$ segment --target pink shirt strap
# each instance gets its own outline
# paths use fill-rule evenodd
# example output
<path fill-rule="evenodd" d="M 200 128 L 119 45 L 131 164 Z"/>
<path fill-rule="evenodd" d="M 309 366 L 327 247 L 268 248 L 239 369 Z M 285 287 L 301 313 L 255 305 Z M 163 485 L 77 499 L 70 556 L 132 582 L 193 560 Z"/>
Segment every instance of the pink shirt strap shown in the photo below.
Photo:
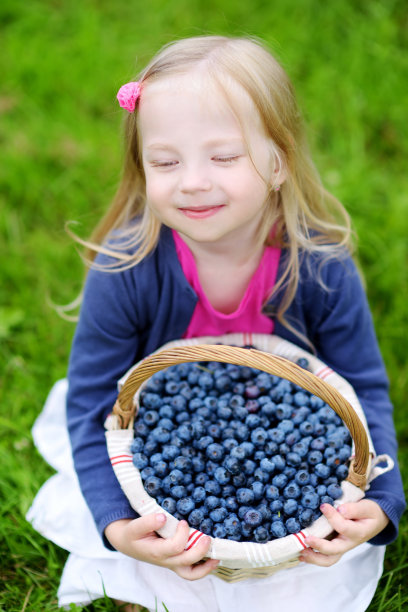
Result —
<path fill-rule="evenodd" d="M 188 282 L 198 296 L 198 300 L 188 327 L 183 337 L 188 338 L 210 335 L 218 336 L 228 333 L 273 333 L 274 327 L 274 321 L 262 313 L 262 308 L 275 283 L 277 274 L 281 249 L 273 247 L 265 247 L 260 263 L 252 278 L 238 307 L 234 312 L 227 314 L 222 313 L 214 309 L 203 290 L 198 276 L 197 267 L 192 252 L 176 231 L 172 229 L 173 237 L 175 242 L 177 255 L 184 274 Z"/>

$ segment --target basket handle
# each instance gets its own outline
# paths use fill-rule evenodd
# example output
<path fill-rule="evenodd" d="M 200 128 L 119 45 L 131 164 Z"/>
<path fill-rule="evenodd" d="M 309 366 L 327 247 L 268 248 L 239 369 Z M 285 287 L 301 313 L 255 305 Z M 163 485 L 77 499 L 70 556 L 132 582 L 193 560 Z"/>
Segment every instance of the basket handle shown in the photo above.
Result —
<path fill-rule="evenodd" d="M 153 354 L 142 360 L 129 376 L 119 394 L 112 413 L 118 417 L 121 429 L 126 429 L 134 418 L 136 409 L 133 399 L 136 392 L 142 384 L 155 373 L 161 370 L 180 363 L 202 361 L 211 361 L 229 363 L 249 366 L 286 379 L 296 384 L 325 401 L 338 415 L 348 428 L 355 445 L 355 456 L 351 463 L 347 480 L 364 491 L 366 483 L 367 468 L 369 459 L 369 448 L 367 435 L 363 425 L 350 403 L 343 397 L 337 389 L 310 372 L 285 358 L 258 350 L 225 345 L 196 345 L 172 348 Z"/>

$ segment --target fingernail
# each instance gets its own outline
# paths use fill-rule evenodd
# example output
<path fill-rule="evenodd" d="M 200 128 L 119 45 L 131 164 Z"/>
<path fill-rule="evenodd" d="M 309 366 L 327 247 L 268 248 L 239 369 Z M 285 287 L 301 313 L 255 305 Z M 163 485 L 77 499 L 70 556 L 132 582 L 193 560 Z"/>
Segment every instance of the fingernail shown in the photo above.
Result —
<path fill-rule="evenodd" d="M 166 521 L 166 517 L 163 513 L 159 513 L 155 515 L 158 522 L 163 523 Z"/>
<path fill-rule="evenodd" d="M 323 513 L 324 510 L 326 510 L 327 506 L 328 505 L 324 503 L 320 505 L 320 509 Z"/>

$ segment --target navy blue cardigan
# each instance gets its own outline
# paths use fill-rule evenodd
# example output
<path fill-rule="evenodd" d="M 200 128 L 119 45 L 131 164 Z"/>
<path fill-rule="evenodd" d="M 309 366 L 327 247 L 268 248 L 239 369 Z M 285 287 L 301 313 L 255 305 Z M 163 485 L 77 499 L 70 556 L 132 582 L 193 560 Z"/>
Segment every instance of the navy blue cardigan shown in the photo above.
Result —
<path fill-rule="evenodd" d="M 120 487 L 108 459 L 104 434 L 104 422 L 116 399 L 118 379 L 135 363 L 165 343 L 182 337 L 192 316 L 197 297 L 187 281 L 179 264 L 171 231 L 163 226 L 159 243 L 155 251 L 137 265 L 126 271 L 111 273 L 94 269 L 88 273 L 80 316 L 74 337 L 68 372 L 69 386 L 67 401 L 67 417 L 74 461 L 82 491 L 101 535 L 109 522 L 136 516 Z M 388 453 L 396 462 L 393 470 L 375 479 L 365 495 L 379 504 L 391 520 L 387 528 L 372 540 L 372 544 L 387 544 L 396 538 L 400 518 L 405 506 L 404 493 L 396 459 L 397 447 L 386 373 L 379 350 L 366 297 L 354 264 L 348 256 L 341 260 L 324 261 L 317 256 L 305 255 L 301 261 L 300 280 L 295 298 L 286 314 L 287 320 L 311 340 L 320 359 L 349 381 L 354 388 L 363 407 L 377 454 Z M 274 333 L 309 350 L 293 333 L 276 321 Z M 277 295 L 266 309 L 271 317 L 281 296 Z M 286 255 L 282 252 L 278 279 Z M 107 263 L 107 257 L 98 256 L 98 263 Z M 318 274 L 323 284 L 317 281 Z"/>

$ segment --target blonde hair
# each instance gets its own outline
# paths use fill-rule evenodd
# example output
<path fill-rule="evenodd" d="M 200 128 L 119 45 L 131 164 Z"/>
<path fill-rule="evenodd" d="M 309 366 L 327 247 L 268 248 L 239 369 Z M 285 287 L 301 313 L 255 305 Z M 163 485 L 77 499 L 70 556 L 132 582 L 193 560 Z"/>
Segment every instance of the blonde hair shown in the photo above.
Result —
<path fill-rule="evenodd" d="M 267 138 L 273 142 L 273 153 L 286 177 L 278 194 L 272 192 L 265 210 L 261 240 L 265 243 L 270 242 L 271 229 L 274 228 L 273 244 L 287 249 L 288 254 L 283 273 L 272 294 L 284 288 L 283 296 L 276 314 L 278 320 L 297 333 L 285 319 L 284 314 L 294 297 L 299 280 L 300 255 L 302 251 L 319 252 L 328 257 L 339 257 L 351 249 L 351 231 L 349 215 L 341 203 L 323 187 L 307 147 L 302 120 L 291 83 L 284 69 L 260 41 L 253 38 L 231 38 L 223 36 L 199 36 L 173 42 L 162 48 L 136 79 L 141 83 L 143 96 L 143 84 L 178 74 L 183 74 L 200 67 L 225 97 L 245 130 L 245 117 L 240 117 L 238 100 L 234 100 L 234 88 L 228 90 L 228 83 L 236 83 L 246 91 L 258 113 Z M 91 262 L 98 251 L 114 257 L 110 270 L 122 270 L 134 266 L 148 255 L 157 245 L 161 225 L 145 203 L 145 180 L 142 162 L 137 110 L 126 117 L 125 124 L 125 147 L 123 172 L 120 184 L 109 210 L 95 229 L 89 241 L 79 241 L 87 248 L 86 256 Z M 121 237 L 118 248 L 108 240 L 113 231 Z"/>

